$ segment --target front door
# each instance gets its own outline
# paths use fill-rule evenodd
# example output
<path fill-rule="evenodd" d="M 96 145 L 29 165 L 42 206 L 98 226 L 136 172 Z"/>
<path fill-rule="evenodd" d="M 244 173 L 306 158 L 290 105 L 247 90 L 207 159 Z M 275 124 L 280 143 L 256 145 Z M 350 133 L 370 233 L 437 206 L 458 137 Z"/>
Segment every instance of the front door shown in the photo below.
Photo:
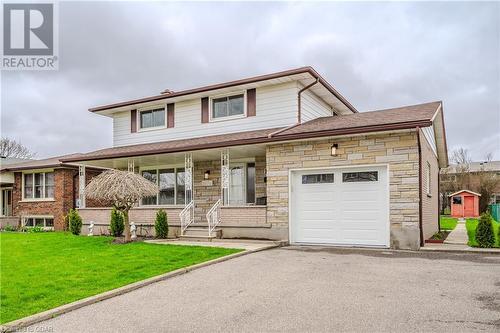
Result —
<path fill-rule="evenodd" d="M 464 217 L 470 217 L 474 216 L 474 197 L 470 196 L 465 196 L 464 199 Z"/>
<path fill-rule="evenodd" d="M 246 203 L 246 181 L 245 164 L 234 164 L 236 165 L 231 165 L 230 170 L 230 186 L 229 203 L 232 205 L 242 205 Z"/>
<path fill-rule="evenodd" d="M 1 199 L 2 204 L 1 209 L 1 214 L 4 216 L 11 216 L 12 214 L 12 190 L 10 189 L 4 189 L 1 194 L 2 196 L 2 201 Z"/>

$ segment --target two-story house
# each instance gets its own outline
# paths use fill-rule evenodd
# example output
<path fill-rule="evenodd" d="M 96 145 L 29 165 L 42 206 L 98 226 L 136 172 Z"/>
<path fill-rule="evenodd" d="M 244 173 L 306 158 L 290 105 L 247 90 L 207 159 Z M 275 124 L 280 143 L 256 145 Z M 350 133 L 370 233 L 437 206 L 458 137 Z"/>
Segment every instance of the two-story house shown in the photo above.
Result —
<path fill-rule="evenodd" d="M 448 166 L 442 103 L 436 102 L 377 111 L 359 112 L 310 66 L 286 71 L 176 92 L 167 90 L 158 95 L 91 108 L 90 112 L 111 118 L 113 122 L 113 147 L 61 159 L 61 164 L 80 164 L 79 177 L 85 179 L 88 168 L 117 168 L 135 172 L 158 184 L 160 189 L 157 195 L 143 200 L 129 215 L 142 233 L 152 235 L 155 212 L 161 208 L 167 212 L 172 235 L 187 237 L 194 236 L 287 240 L 295 244 L 320 244 L 417 249 L 424 241 L 438 230 L 438 170 Z M 109 208 L 86 207 L 84 186 L 79 186 L 80 215 L 87 226 L 91 221 L 104 231 L 109 223 Z"/>

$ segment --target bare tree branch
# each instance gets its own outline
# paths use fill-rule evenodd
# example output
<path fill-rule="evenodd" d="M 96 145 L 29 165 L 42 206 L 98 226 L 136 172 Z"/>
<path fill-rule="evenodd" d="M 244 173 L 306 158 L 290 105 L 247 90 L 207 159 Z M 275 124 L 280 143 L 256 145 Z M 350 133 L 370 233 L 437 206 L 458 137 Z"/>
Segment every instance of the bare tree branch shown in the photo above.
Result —
<path fill-rule="evenodd" d="M 15 141 L 15 140 L 5 137 L 0 139 L 0 156 L 4 157 L 21 158 L 32 158 L 36 155 L 32 152 L 25 146 L 20 143 Z"/>
<path fill-rule="evenodd" d="M 131 172 L 116 170 L 107 170 L 92 179 L 85 189 L 85 194 L 88 198 L 101 201 L 113 202 L 113 205 L 124 214 L 125 234 L 125 242 L 130 241 L 130 227 L 128 219 L 128 213 L 132 206 L 145 197 L 157 195 L 159 189 L 157 185 L 137 174 Z"/>

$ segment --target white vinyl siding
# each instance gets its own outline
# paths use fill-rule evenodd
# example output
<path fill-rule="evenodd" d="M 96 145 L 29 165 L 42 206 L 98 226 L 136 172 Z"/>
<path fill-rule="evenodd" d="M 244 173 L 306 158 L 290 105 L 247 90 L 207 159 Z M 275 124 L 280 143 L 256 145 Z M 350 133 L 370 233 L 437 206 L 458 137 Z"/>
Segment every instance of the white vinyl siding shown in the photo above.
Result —
<path fill-rule="evenodd" d="M 423 131 L 424 136 L 428 142 L 435 155 L 437 156 L 437 151 L 435 137 L 433 126 L 429 126 L 431 127 L 426 127 L 422 128 L 422 133 Z"/>
<path fill-rule="evenodd" d="M 130 133 L 130 111 L 120 112 L 113 115 L 113 145 L 118 146 L 165 141 L 246 131 L 272 128 L 285 127 L 296 123 L 297 115 L 297 94 L 299 87 L 295 81 L 276 85 L 261 87 L 256 89 L 256 116 L 206 123 L 201 123 L 201 99 L 188 100 L 175 103 L 175 127 L 166 129 L 160 129 L 134 133 Z"/>
<path fill-rule="evenodd" d="M 319 117 L 332 116 L 333 114 L 332 108 L 312 92 L 306 89 L 301 95 L 301 106 L 302 104 L 301 110 L 302 112 L 301 117 L 302 123 Z"/>

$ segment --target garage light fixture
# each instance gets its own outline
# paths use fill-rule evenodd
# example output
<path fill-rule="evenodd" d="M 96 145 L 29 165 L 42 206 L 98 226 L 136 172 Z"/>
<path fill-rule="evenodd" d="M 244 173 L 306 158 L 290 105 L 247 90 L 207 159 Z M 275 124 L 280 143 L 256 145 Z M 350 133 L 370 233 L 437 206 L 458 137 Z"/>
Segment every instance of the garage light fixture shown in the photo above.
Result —
<path fill-rule="evenodd" d="M 206 170 L 208 171 L 205 171 L 204 175 L 204 179 L 207 180 L 209 179 L 210 171 L 211 170 Z"/>
<path fill-rule="evenodd" d="M 333 144 L 331 147 L 331 156 L 337 156 L 337 154 L 338 144 Z"/>

